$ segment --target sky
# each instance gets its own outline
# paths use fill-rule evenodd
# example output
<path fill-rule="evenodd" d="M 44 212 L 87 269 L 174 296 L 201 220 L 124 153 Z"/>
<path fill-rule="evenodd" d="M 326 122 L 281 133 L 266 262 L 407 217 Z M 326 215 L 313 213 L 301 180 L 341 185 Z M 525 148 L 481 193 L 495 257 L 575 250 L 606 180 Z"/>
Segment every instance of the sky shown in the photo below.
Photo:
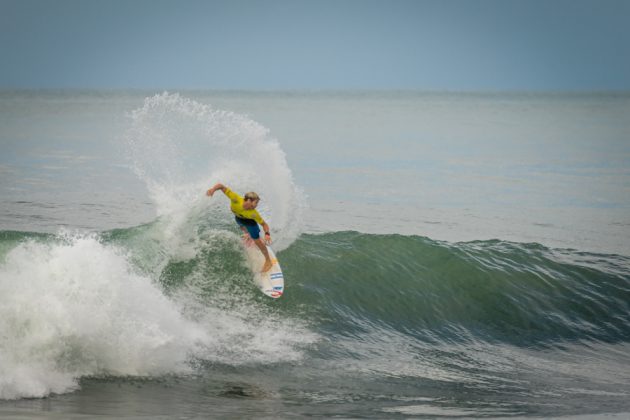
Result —
<path fill-rule="evenodd" d="M 263 90 L 286 89 L 404 89 L 463 91 L 542 91 L 630 91 L 630 0 L 228 0 L 0 0 L 0 89 L 30 88 L 245 89 Z"/>

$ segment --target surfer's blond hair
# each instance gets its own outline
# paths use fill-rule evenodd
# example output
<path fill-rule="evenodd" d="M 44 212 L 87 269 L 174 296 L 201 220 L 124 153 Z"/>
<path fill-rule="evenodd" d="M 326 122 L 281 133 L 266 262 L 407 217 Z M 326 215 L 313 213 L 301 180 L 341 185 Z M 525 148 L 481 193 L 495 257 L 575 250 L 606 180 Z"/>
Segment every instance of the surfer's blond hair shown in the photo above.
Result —
<path fill-rule="evenodd" d="M 247 192 L 244 196 L 244 200 L 255 201 L 259 201 L 260 199 L 260 198 L 256 192 Z"/>

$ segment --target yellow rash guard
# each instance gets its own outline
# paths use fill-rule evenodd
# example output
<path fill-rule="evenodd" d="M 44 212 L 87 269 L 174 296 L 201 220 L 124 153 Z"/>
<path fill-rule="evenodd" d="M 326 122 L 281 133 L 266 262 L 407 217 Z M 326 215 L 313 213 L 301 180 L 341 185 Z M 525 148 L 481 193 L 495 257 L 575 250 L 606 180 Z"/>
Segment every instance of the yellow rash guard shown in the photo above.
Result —
<path fill-rule="evenodd" d="M 258 224 L 263 225 L 265 222 L 260 215 L 256 209 L 247 210 L 243 208 L 244 199 L 238 194 L 226 187 L 224 193 L 229 198 L 231 202 L 230 206 L 231 210 L 236 216 L 244 219 L 248 219 L 255 220 Z"/>

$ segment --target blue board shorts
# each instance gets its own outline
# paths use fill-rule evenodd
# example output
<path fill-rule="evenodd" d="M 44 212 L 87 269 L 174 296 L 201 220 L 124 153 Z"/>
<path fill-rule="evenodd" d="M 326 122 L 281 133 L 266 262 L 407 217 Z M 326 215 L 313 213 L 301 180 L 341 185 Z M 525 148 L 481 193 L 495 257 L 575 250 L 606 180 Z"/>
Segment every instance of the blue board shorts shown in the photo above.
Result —
<path fill-rule="evenodd" d="M 236 223 L 240 226 L 246 228 L 251 238 L 255 240 L 260 238 L 260 229 L 257 222 L 251 219 L 246 219 L 235 216 Z"/>

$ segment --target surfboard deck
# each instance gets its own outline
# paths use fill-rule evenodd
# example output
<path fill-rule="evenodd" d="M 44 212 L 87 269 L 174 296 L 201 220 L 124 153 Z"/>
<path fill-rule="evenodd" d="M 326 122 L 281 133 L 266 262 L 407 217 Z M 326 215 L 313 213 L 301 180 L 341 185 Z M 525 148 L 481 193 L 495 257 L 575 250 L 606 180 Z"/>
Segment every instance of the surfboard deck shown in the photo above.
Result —
<path fill-rule="evenodd" d="M 262 273 L 260 271 L 264 264 L 265 260 L 263 255 L 253 241 L 244 241 L 242 242 L 246 252 L 248 262 L 251 270 L 254 275 L 254 282 L 264 294 L 272 298 L 276 299 L 282 296 L 284 291 L 284 280 L 281 268 L 277 258 L 271 247 L 267 246 L 268 252 L 273 265 L 269 271 Z"/>

